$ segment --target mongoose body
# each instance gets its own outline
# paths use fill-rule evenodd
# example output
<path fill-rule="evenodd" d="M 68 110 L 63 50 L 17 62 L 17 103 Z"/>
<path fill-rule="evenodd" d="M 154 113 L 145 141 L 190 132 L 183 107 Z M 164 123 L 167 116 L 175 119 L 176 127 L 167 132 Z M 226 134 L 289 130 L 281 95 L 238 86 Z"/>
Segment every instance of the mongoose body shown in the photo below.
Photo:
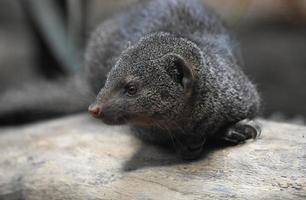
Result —
<path fill-rule="evenodd" d="M 138 5 L 101 24 L 92 36 L 87 49 L 86 58 L 86 74 L 94 92 L 98 93 L 96 101 L 89 107 L 89 111 L 96 117 L 100 118 L 107 124 L 129 124 L 137 135 L 143 139 L 159 143 L 170 144 L 174 141 L 179 153 L 185 158 L 193 158 L 198 156 L 207 137 L 213 136 L 229 140 L 237 143 L 255 136 L 257 129 L 244 120 L 253 118 L 258 114 L 260 99 L 255 87 L 241 70 L 241 61 L 237 44 L 218 17 L 201 3 L 195 0 L 150 0 Z"/>

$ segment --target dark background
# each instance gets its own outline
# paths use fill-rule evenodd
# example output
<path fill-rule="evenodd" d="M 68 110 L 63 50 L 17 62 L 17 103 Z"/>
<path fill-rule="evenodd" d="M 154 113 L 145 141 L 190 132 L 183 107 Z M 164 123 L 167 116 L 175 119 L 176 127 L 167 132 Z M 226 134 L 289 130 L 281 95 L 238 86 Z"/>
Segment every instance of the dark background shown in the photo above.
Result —
<path fill-rule="evenodd" d="M 306 77 L 306 2 L 301 0 L 203 0 L 209 5 L 213 7 L 224 19 L 235 33 L 241 44 L 242 52 L 245 62 L 245 71 L 257 85 L 263 98 L 264 117 L 280 120 L 284 120 L 302 124 L 306 118 Z M 26 82 L 44 79 L 55 80 L 60 77 L 69 75 L 74 69 L 70 68 L 69 61 L 65 62 L 62 57 L 57 54 L 55 49 L 51 47 L 46 35 L 42 30 L 37 20 L 37 15 L 33 14 L 33 0 L 0 0 L 0 98 L 3 92 Z M 107 17 L 118 12 L 129 4 L 138 0 L 74 0 L 60 1 L 52 0 L 57 7 L 57 11 L 61 18 L 68 41 L 67 45 L 62 47 L 68 49 L 69 45 L 73 46 L 75 51 L 73 55 L 79 59 L 81 67 L 83 49 L 90 33 L 98 23 Z M 48 11 L 49 7 L 42 8 Z M 49 0 L 35 1 L 46 2 Z"/>

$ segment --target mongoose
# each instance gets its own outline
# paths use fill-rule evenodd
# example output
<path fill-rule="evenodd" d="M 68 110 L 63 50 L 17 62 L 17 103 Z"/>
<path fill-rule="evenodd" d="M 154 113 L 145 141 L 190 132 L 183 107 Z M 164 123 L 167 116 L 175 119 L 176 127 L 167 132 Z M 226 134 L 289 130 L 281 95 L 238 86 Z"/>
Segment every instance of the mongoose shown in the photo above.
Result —
<path fill-rule="evenodd" d="M 238 143 L 250 138 L 254 138 L 260 129 L 249 121 L 257 115 L 260 107 L 260 98 L 255 87 L 241 70 L 241 62 L 237 44 L 219 18 L 199 1 L 193 0 L 154 0 L 145 2 L 101 25 L 95 32 L 90 40 L 86 55 L 87 71 L 88 79 L 94 89 L 98 94 L 95 102 L 89 107 L 89 111 L 96 117 L 101 119 L 108 124 L 118 124 L 129 123 L 136 135 L 151 142 L 164 143 L 168 144 L 174 141 L 179 154 L 186 159 L 192 159 L 199 156 L 206 138 L 212 136 Z M 105 84 L 103 77 L 108 71 Z"/>
<path fill-rule="evenodd" d="M 135 4 L 121 13 L 102 23 L 92 35 L 86 51 L 84 75 L 87 81 L 82 81 L 83 85 L 87 83 L 92 92 L 97 94 L 96 100 L 87 108 L 92 115 L 111 125 L 124 124 L 129 124 L 136 135 L 144 140 L 160 144 L 174 144 L 175 148 L 180 156 L 185 159 L 194 159 L 200 156 L 207 137 L 213 137 L 229 141 L 233 143 L 239 143 L 251 138 L 255 138 L 259 133 L 259 127 L 251 120 L 258 115 L 260 104 L 260 99 L 256 88 L 241 70 L 242 62 L 240 58 L 238 45 L 220 19 L 208 8 L 199 1 L 195 0 L 147 0 Z M 83 104 L 75 106 L 71 103 L 68 111 L 62 108 L 63 112 L 68 112 L 83 108 Z M 78 101 L 69 99 L 69 102 Z"/>

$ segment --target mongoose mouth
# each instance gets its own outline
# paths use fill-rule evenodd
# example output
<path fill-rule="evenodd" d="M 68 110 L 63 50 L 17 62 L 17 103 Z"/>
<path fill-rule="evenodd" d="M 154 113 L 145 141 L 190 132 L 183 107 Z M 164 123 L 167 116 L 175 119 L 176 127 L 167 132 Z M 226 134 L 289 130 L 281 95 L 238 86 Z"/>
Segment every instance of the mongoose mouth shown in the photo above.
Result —
<path fill-rule="evenodd" d="M 129 118 L 128 123 L 131 123 L 129 124 L 145 127 L 151 127 L 155 125 L 154 121 L 150 118 L 142 116 L 138 116 L 136 117 L 130 117 L 130 120 Z"/>
<path fill-rule="evenodd" d="M 126 116 L 121 116 L 117 114 L 111 112 L 107 109 L 103 109 L 102 106 L 95 104 L 93 104 L 89 106 L 88 111 L 93 117 L 100 119 L 106 124 L 111 125 L 121 125 L 127 123 L 127 121 L 128 121 Z"/>
<path fill-rule="evenodd" d="M 88 111 L 92 116 L 101 120 L 106 124 L 111 125 L 120 125 L 128 123 L 134 125 L 136 125 L 144 127 L 150 127 L 154 125 L 155 124 L 151 118 L 144 116 L 123 115 L 119 113 L 115 113 L 110 111 L 106 108 L 108 107 L 102 108 L 102 106 L 95 103 L 91 105 L 90 105 L 88 109 Z"/>
<path fill-rule="evenodd" d="M 122 125 L 127 123 L 127 119 L 123 117 L 118 117 L 113 119 L 107 118 L 101 118 L 101 119 L 105 124 L 110 125 Z"/>

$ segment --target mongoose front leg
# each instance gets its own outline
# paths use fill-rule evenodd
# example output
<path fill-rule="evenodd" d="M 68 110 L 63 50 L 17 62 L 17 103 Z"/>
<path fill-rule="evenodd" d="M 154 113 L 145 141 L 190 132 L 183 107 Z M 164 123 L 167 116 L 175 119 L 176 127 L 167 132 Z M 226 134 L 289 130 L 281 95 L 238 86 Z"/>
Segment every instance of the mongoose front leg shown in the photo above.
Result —
<path fill-rule="evenodd" d="M 179 157 L 180 157 L 184 160 L 194 160 L 200 157 L 203 151 L 203 147 L 206 141 L 206 138 L 202 137 L 193 137 L 193 136 L 186 138 L 176 142 L 176 151 Z"/>
<path fill-rule="evenodd" d="M 253 138 L 254 139 L 260 136 L 261 132 L 261 127 L 258 122 L 251 120 L 246 119 L 241 121 L 226 129 L 222 134 L 221 139 L 222 139 L 235 144 L 243 143 L 245 140 Z"/>

